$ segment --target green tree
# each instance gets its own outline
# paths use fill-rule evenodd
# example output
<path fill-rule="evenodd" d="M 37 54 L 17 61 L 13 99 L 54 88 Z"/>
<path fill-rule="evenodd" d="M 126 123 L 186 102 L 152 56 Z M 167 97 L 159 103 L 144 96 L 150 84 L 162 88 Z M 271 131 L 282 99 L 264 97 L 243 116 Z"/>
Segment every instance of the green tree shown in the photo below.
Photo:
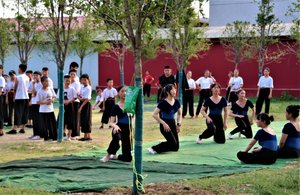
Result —
<path fill-rule="evenodd" d="M 6 57 L 10 54 L 11 45 L 12 43 L 11 28 L 11 24 L 4 19 L 2 18 L 0 18 L 0 61 L 3 66 L 5 66 L 5 61 Z"/>
<path fill-rule="evenodd" d="M 184 1 L 178 0 L 174 0 L 171 6 L 168 10 L 170 10 L 169 14 L 172 19 L 169 23 L 168 26 L 170 30 L 170 34 L 167 40 L 167 51 L 171 53 L 174 59 L 179 71 L 179 79 L 178 87 L 179 91 L 178 98 L 182 105 L 182 84 L 183 70 L 189 63 L 189 59 L 194 58 L 199 58 L 201 53 L 200 52 L 208 49 L 209 45 L 206 39 L 202 38 L 204 34 L 204 28 L 195 28 L 195 26 L 198 21 L 194 10 L 191 5 L 194 0 L 188 0 Z"/>
<path fill-rule="evenodd" d="M 252 26 L 249 22 L 243 21 L 235 21 L 231 24 L 227 24 L 222 36 L 221 41 L 222 46 L 223 46 L 226 58 L 229 62 L 233 62 L 235 66 L 235 69 L 237 69 L 239 64 L 244 61 L 252 59 L 256 53 L 256 52 L 253 48 L 252 42 L 251 40 L 254 35 L 255 37 L 255 33 Z"/>

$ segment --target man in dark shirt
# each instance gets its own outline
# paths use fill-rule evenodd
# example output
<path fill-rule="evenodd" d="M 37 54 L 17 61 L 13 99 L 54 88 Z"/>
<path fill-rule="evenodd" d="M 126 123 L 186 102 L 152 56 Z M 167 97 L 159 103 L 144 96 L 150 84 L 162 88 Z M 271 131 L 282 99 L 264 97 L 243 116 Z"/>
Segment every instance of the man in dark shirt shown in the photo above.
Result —
<path fill-rule="evenodd" d="M 163 86 L 164 88 L 167 84 L 171 84 L 176 85 L 176 80 L 173 74 L 172 73 L 172 68 L 171 70 L 170 66 L 165 66 L 164 69 L 164 74 L 159 77 L 158 88 L 159 86 L 157 97 L 157 102 L 161 101 L 160 100 L 160 96 Z"/>

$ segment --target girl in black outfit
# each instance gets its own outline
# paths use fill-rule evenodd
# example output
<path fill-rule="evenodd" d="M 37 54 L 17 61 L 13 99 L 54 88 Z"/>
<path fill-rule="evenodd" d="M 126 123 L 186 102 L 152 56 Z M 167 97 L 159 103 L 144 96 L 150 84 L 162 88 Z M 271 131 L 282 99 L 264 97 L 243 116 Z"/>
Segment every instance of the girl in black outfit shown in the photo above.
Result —
<path fill-rule="evenodd" d="M 290 121 L 289 123 L 285 124 L 284 128 L 283 129 L 278 152 L 279 158 L 296 158 L 300 157 L 300 125 L 299 120 L 297 120 L 299 113 L 300 105 L 291 105 L 286 108 L 286 119 Z"/>
<path fill-rule="evenodd" d="M 212 136 L 214 136 L 214 141 L 217 143 L 225 143 L 225 136 L 224 131 L 227 127 L 227 102 L 225 98 L 220 96 L 219 96 L 221 88 L 221 86 L 217 83 L 215 83 L 211 85 L 212 96 L 206 100 L 201 109 L 201 113 L 206 119 L 207 129 L 197 138 L 196 143 L 199 144 L 201 143 L 203 139 L 206 139 Z M 222 111 L 224 108 L 224 123 L 223 120 L 222 115 Z M 209 108 L 209 114 L 206 113 L 207 108 Z"/>
<path fill-rule="evenodd" d="M 250 100 L 246 99 L 246 94 L 245 90 L 241 89 L 242 90 L 237 91 L 238 100 L 232 104 L 232 109 L 231 107 L 232 112 L 228 114 L 236 119 L 235 120 L 237 127 L 227 135 L 228 139 L 232 139 L 232 136 L 236 133 L 240 132 L 239 133 L 243 134 L 246 138 L 252 138 L 253 135 L 251 126 L 253 123 L 253 119 L 255 115 L 255 109 L 253 104 Z M 249 122 L 248 113 L 248 109 L 251 108 L 252 110 L 252 115 Z"/>
<path fill-rule="evenodd" d="M 154 110 L 153 117 L 160 125 L 160 130 L 162 134 L 166 139 L 167 141 L 159 143 L 158 145 L 148 148 L 148 152 L 151 154 L 161 153 L 171 151 L 179 151 L 179 143 L 178 134 L 180 130 L 182 118 L 182 110 L 179 101 L 175 99 L 176 95 L 176 90 L 174 84 L 168 84 L 163 88 L 162 93 L 161 100 L 156 109 Z M 174 118 L 177 111 L 177 125 Z"/>
<path fill-rule="evenodd" d="M 106 156 L 105 156 L 99 160 L 102 162 L 106 162 L 110 160 L 111 159 L 115 160 L 119 160 L 127 162 L 131 162 L 132 158 L 131 151 L 130 129 L 131 125 L 131 120 L 127 113 L 123 111 L 124 107 L 125 100 L 126 94 L 126 88 L 125 86 L 121 86 L 117 88 L 118 94 L 118 95 L 120 99 L 119 103 L 115 104 L 112 109 L 111 114 L 111 125 L 113 129 L 112 132 L 112 140 L 109 145 Z M 118 155 L 115 153 L 119 150 L 120 146 L 119 141 L 123 142 L 122 143 L 122 154 Z"/>

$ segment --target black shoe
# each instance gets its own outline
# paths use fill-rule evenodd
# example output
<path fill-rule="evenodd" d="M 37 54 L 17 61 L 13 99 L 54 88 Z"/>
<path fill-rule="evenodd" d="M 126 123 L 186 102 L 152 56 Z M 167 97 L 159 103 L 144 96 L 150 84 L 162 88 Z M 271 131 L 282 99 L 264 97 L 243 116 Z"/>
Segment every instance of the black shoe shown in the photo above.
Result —
<path fill-rule="evenodd" d="M 25 127 L 29 128 L 33 128 L 33 126 L 31 125 L 25 125 Z"/>
<path fill-rule="evenodd" d="M 99 129 L 103 129 L 104 128 L 102 124 L 99 128 Z"/>
<path fill-rule="evenodd" d="M 17 131 L 13 129 L 11 130 L 5 133 L 8 134 L 17 134 Z"/>
<path fill-rule="evenodd" d="M 22 128 L 19 132 L 19 133 L 24 134 L 25 132 L 24 128 L 23 130 Z"/>
<path fill-rule="evenodd" d="M 79 141 L 86 141 L 87 138 L 81 138 L 79 139 L 77 140 Z"/>

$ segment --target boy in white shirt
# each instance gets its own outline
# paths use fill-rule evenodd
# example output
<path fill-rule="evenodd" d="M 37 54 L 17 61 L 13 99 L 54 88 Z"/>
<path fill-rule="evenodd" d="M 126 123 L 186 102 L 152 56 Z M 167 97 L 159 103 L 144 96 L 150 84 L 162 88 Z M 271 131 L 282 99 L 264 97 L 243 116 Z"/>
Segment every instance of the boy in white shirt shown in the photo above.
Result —
<path fill-rule="evenodd" d="M 4 110 L 3 107 L 3 95 L 2 97 L 3 90 L 5 86 L 5 80 L 2 75 L 3 71 L 3 67 L 4 66 L 0 65 L 0 136 L 3 136 L 4 121 L 3 110 Z"/>

